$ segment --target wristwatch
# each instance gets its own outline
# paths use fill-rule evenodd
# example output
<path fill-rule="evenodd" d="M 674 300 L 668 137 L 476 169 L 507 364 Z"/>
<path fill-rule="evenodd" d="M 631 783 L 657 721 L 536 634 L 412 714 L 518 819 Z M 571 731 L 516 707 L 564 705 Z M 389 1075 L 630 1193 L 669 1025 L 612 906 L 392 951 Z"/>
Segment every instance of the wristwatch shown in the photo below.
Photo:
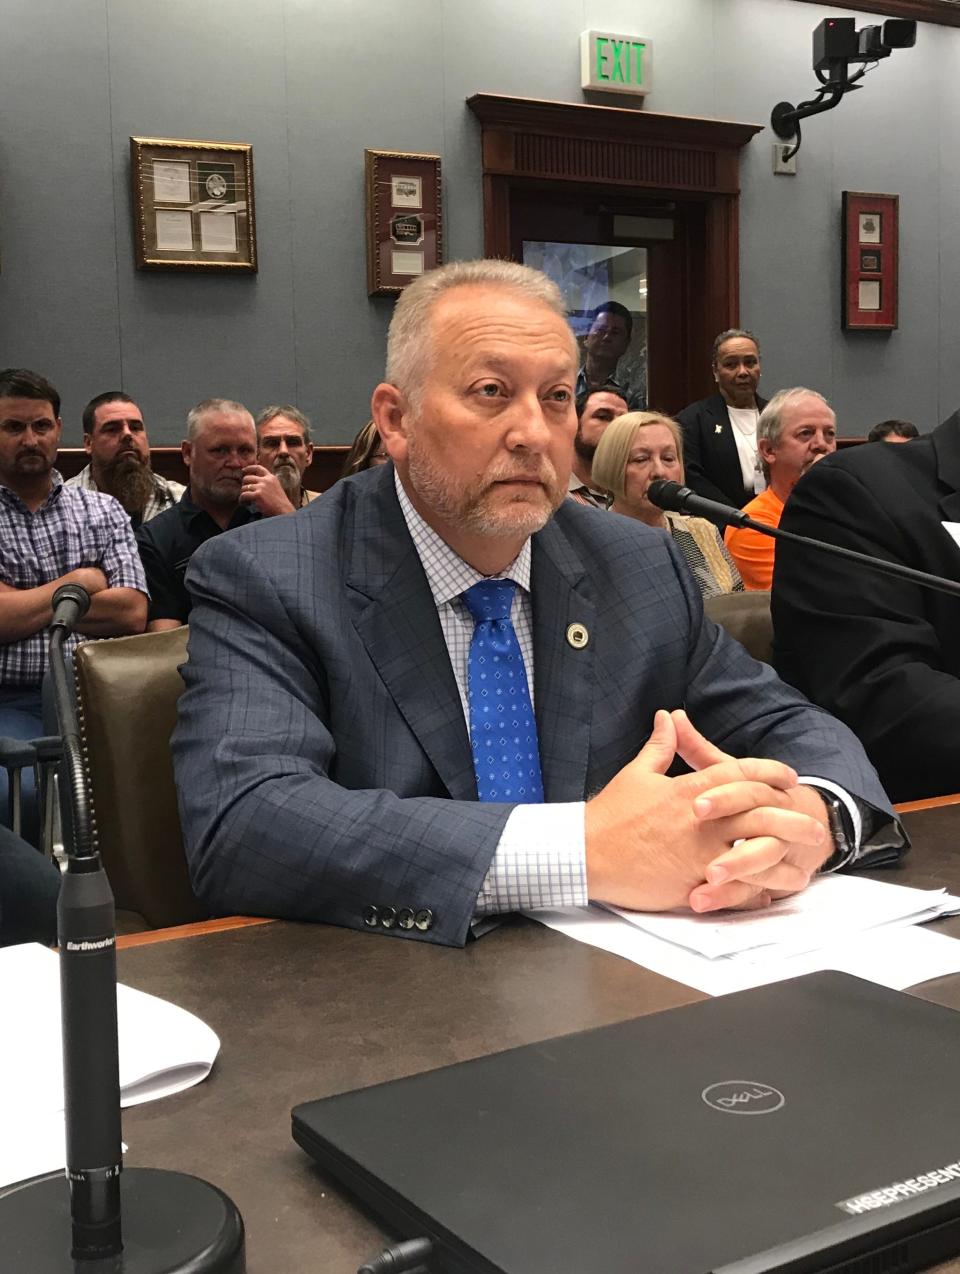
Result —
<path fill-rule="evenodd" d="M 833 792 L 819 788 L 815 788 L 826 808 L 830 832 L 833 840 L 834 850 L 832 854 L 819 869 L 819 874 L 829 874 L 848 866 L 857 861 L 859 853 L 854 834 L 853 821 L 845 804 Z"/>

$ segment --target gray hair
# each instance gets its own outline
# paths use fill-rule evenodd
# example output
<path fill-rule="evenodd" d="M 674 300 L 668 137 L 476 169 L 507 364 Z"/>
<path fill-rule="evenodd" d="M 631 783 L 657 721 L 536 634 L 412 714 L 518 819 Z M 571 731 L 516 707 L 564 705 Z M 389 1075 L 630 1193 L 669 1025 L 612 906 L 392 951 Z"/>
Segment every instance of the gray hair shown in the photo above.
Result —
<path fill-rule="evenodd" d="M 271 405 L 262 409 L 255 418 L 255 425 L 258 437 L 261 427 L 281 416 L 291 420 L 299 427 L 303 435 L 304 444 L 309 444 L 311 440 L 311 427 L 309 419 L 305 414 L 293 405 Z"/>
<path fill-rule="evenodd" d="M 711 366 L 717 366 L 720 350 L 723 344 L 730 340 L 737 339 L 747 339 L 754 343 L 759 357 L 760 351 L 759 341 L 750 330 L 733 328 L 720 333 L 714 340 L 711 362 Z"/>
<path fill-rule="evenodd" d="M 826 398 L 817 391 L 803 387 L 794 387 L 776 392 L 760 414 L 757 430 L 757 441 L 767 441 L 774 450 L 779 446 L 783 428 L 782 420 L 784 409 L 792 403 L 802 398 L 811 397 L 820 401 L 832 411 Z M 765 477 L 769 480 L 769 467 L 760 452 L 761 465 Z"/>
<path fill-rule="evenodd" d="M 253 417 L 247 408 L 241 403 L 231 400 L 220 398 L 209 398 L 195 405 L 187 414 L 187 440 L 194 443 L 202 432 L 208 416 L 220 413 L 235 413 L 247 416 L 253 425 Z"/>
<path fill-rule="evenodd" d="M 561 292 L 555 283 L 538 270 L 507 260 L 488 259 L 451 263 L 425 273 L 408 285 L 398 299 L 390 325 L 387 339 L 386 380 L 398 388 L 417 406 L 422 388 L 435 356 L 428 323 L 433 306 L 444 293 L 458 287 L 471 286 L 489 286 L 512 290 L 531 300 L 541 302 L 566 321 L 567 311 Z"/>

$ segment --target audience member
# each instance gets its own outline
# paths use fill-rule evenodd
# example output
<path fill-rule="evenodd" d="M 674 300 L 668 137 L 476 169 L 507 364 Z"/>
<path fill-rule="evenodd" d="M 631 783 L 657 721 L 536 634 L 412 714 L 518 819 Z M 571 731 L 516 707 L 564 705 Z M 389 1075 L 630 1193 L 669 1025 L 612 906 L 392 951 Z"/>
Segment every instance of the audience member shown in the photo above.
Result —
<path fill-rule="evenodd" d="M 744 512 L 757 521 L 775 527 L 779 525 L 785 502 L 799 479 L 814 463 L 836 450 L 836 426 L 834 413 L 822 396 L 815 391 L 800 387 L 779 391 L 762 411 L 758 432 L 758 444 L 765 477 L 769 483 L 768 488 L 744 507 Z M 769 591 L 772 585 L 776 545 L 774 538 L 751 529 L 729 527 L 725 534 L 725 542 L 740 571 L 746 589 Z"/>
<path fill-rule="evenodd" d="M 267 406 L 256 416 L 256 426 L 258 449 L 257 460 L 276 476 L 288 500 L 294 508 L 301 508 L 321 494 L 302 487 L 303 477 L 313 458 L 313 446 L 310 435 L 310 423 L 307 417 L 294 406 Z"/>
<path fill-rule="evenodd" d="M 914 423 L 896 419 L 889 419 L 881 422 L 872 427 L 867 436 L 866 442 L 883 441 L 896 444 L 904 443 L 919 436 L 919 431 Z"/>
<path fill-rule="evenodd" d="M 604 432 L 610 422 L 628 412 L 628 404 L 623 394 L 616 386 L 610 385 L 598 390 L 589 392 L 576 400 L 578 425 L 574 440 L 574 450 L 571 474 L 568 486 L 569 496 L 580 503 L 602 508 L 606 507 L 606 497 L 603 491 L 595 489 L 591 471 L 593 459 Z"/>
<path fill-rule="evenodd" d="M 341 477 L 346 477 L 386 463 L 388 459 L 374 421 L 369 420 L 357 434 L 345 459 Z"/>
<path fill-rule="evenodd" d="M 860 737 L 894 799 L 909 800 L 954 793 L 960 784 L 960 600 L 849 562 L 785 542 L 779 546 L 772 601 L 776 660 L 784 675 L 814 701 L 837 713 Z M 843 450 L 805 477 L 791 497 L 783 521 L 784 528 L 948 578 L 960 581 L 960 553 L 956 529 L 960 521 L 960 411 L 931 433 L 904 447 L 862 446 Z"/>
<path fill-rule="evenodd" d="M 590 392 L 602 389 L 612 389 L 623 396 L 628 405 L 633 405 L 631 399 L 632 391 L 622 378 L 617 378 L 618 365 L 629 347 L 633 330 L 633 318 L 627 307 L 617 301 L 608 301 L 596 306 L 584 344 L 584 360 L 576 380 L 576 398 L 583 398 Z"/>
<path fill-rule="evenodd" d="M 824 863 L 835 867 L 856 857 L 858 819 L 868 843 L 903 844 L 888 804 L 854 736 L 762 667 L 703 615 L 700 595 L 670 538 L 628 518 L 602 516 L 565 498 L 575 430 L 576 351 L 559 290 L 545 276 L 511 261 L 455 263 L 414 279 L 397 301 L 388 339 L 387 380 L 373 394 L 373 416 L 393 463 L 361 482 L 344 481 L 297 517 L 242 528 L 202 546 L 188 572 L 194 599 L 185 689 L 172 742 L 186 849 L 196 890 L 211 908 L 323 921 L 447 944 L 463 944 L 476 914 L 582 903 L 589 897 L 647 909 L 763 905 L 773 891 L 800 890 Z M 678 756 L 697 772 L 667 777 Z"/>
<path fill-rule="evenodd" d="M 684 473 L 681 430 L 674 420 L 658 413 L 640 412 L 620 416 L 605 432 L 598 447 L 593 469 L 596 481 L 613 495 L 610 509 L 657 528 L 668 531 L 682 554 L 704 598 L 735 591 L 744 591 L 740 575 L 714 524 L 703 518 L 662 511 L 647 499 L 647 489 L 654 479 L 665 479 L 684 484 Z"/>
<path fill-rule="evenodd" d="M 0 826 L 0 947 L 30 942 L 52 945 L 57 938 L 57 906 L 60 884 L 60 872 L 53 862 L 4 826 Z"/>
<path fill-rule="evenodd" d="M 0 736 L 28 739 L 42 735 L 41 684 L 46 668 L 53 595 L 63 583 L 80 584 L 91 596 L 90 608 L 76 628 L 79 635 L 108 636 L 143 631 L 147 613 L 146 586 L 129 519 L 117 501 L 106 494 L 66 486 L 54 466 L 61 432 L 59 394 L 42 376 L 25 369 L 0 370 Z M 24 774 L 24 827 L 32 840 L 37 832 L 35 796 L 31 775 Z M 6 812 L 7 776 L 0 770 L 0 811 Z M 79 638 L 72 637 L 66 647 L 73 650 Z"/>
<path fill-rule="evenodd" d="M 164 478 L 152 472 L 150 446 L 142 414 L 134 400 L 121 391 L 108 391 L 93 398 L 84 409 L 82 417 L 84 447 L 91 462 L 65 485 L 105 493 L 116 498 L 129 515 L 134 529 L 175 504 L 186 490 L 181 483 Z"/>
<path fill-rule="evenodd" d="M 718 335 L 713 346 L 712 369 L 718 392 L 683 409 L 676 417 L 684 433 L 684 452 L 688 486 L 700 495 L 739 508 L 763 491 L 766 484 L 758 452 L 757 432 L 760 413 L 767 403 L 757 392 L 761 373 L 759 345 L 755 336 L 744 329 L 731 329 Z"/>
<path fill-rule="evenodd" d="M 148 629 L 152 631 L 173 628 L 187 622 L 191 603 L 183 578 L 192 553 L 208 539 L 261 517 L 292 512 L 293 507 L 275 475 L 256 463 L 256 431 L 251 413 L 240 403 L 214 397 L 200 402 L 187 415 L 187 437 L 180 446 L 189 475 L 189 487 L 177 504 L 142 526 L 137 533 L 137 541 L 149 588 L 150 602 Z"/>

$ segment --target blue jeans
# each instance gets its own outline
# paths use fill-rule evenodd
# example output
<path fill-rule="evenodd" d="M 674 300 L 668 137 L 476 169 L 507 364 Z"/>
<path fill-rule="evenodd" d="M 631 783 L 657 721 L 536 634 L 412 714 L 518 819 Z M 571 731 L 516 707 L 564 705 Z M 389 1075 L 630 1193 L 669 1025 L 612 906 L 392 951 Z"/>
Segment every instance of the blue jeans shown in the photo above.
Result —
<path fill-rule="evenodd" d="M 56 941 L 57 925 L 56 909 L 60 885 L 60 873 L 56 866 L 36 849 L 21 840 L 5 827 L 0 827 L 0 946 L 26 942 L 41 942 L 48 945 Z"/>
<path fill-rule="evenodd" d="M 0 736 L 22 740 L 37 738 L 44 735 L 40 688 L 0 687 Z M 38 844 L 40 823 L 36 786 L 32 767 L 22 772 L 22 805 L 23 817 L 21 835 L 32 844 Z M 8 777 L 5 769 L 0 768 L 0 822 L 9 825 L 8 808 Z"/>

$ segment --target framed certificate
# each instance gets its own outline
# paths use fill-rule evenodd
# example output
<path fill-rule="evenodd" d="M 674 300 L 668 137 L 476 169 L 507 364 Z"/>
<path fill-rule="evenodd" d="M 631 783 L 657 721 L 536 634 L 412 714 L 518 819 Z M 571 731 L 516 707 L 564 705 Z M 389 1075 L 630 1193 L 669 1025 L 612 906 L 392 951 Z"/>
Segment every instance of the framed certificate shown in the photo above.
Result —
<path fill-rule="evenodd" d="M 892 330 L 898 327 L 899 196 L 845 191 L 842 197 L 842 275 L 841 286 L 842 306 L 841 323 L 845 330 Z"/>
<path fill-rule="evenodd" d="M 438 155 L 366 150 L 365 155 L 368 295 L 396 295 L 414 278 L 442 263 L 442 228 L 440 159 Z"/>
<path fill-rule="evenodd" d="M 135 257 L 137 269 L 257 272 L 252 148 L 249 144 L 131 137 L 131 172 L 134 218 Z"/>

